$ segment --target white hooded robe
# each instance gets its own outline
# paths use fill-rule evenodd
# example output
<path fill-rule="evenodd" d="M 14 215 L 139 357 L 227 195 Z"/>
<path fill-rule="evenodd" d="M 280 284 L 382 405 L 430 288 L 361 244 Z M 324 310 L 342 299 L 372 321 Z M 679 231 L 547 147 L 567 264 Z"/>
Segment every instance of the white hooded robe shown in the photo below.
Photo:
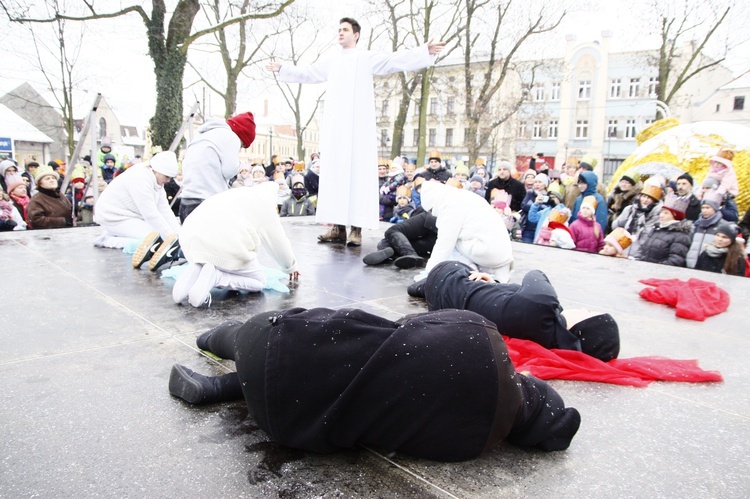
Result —
<path fill-rule="evenodd" d="M 360 227 L 370 229 L 379 229 L 379 202 L 377 172 L 377 142 L 373 82 L 373 75 L 384 75 L 402 71 L 415 71 L 431 65 L 435 58 L 429 54 L 427 44 L 415 48 L 386 54 L 354 49 L 343 49 L 338 57 L 308 66 L 282 65 L 279 74 L 280 81 L 291 83 L 318 83 L 327 82 L 326 99 L 321 129 L 320 152 L 320 180 L 316 218 L 317 222 Z"/>

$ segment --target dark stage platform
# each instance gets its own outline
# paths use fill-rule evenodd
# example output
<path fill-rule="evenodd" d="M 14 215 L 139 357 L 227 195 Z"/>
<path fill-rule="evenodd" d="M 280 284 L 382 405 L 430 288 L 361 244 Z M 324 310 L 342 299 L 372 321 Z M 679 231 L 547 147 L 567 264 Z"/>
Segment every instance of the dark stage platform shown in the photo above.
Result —
<path fill-rule="evenodd" d="M 502 445 L 479 459 L 465 463 L 443 464 L 357 449 L 332 455 L 318 455 L 277 447 L 248 417 L 243 403 L 192 408 L 168 395 L 167 382 L 172 363 L 181 363 L 205 373 L 219 374 L 233 368 L 232 362 L 216 362 L 197 351 L 194 339 L 203 331 L 226 319 L 243 320 L 260 311 L 298 306 L 357 307 L 392 318 L 426 309 L 424 302 L 407 297 L 406 288 L 416 272 L 362 265 L 361 257 L 374 249 L 381 233 L 365 231 L 361 249 L 315 242 L 322 229 L 307 218 L 283 220 L 296 248 L 302 278 L 289 295 L 271 291 L 251 296 L 214 291 L 212 307 L 197 309 L 172 303 L 172 283 L 147 270 L 132 270 L 128 255 L 91 246 L 99 227 L 0 234 L 2 306 L 0 310 L 0 372 L 3 382 L 0 404 L 0 497 L 472 497 L 750 497 L 750 373 L 747 307 L 750 302 L 750 280 L 521 244 L 513 244 L 517 265 L 512 280 L 517 283 L 530 268 L 546 271 L 566 307 L 584 307 L 612 314 L 619 321 L 622 340 L 621 358 L 655 355 L 681 359 L 696 358 L 704 369 L 721 371 L 726 381 L 707 384 L 655 383 L 645 389 L 564 380 L 551 383 L 582 416 L 582 427 L 567 452 L 543 453 Z M 732 295 L 729 311 L 700 323 L 675 317 L 673 309 L 641 300 L 639 278 L 712 279 Z"/>

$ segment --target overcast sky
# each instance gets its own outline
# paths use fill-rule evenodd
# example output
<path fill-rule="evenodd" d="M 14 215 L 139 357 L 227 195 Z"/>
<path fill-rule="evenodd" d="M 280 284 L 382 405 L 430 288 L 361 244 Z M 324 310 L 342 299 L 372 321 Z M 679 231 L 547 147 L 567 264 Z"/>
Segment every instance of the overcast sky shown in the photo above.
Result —
<path fill-rule="evenodd" d="M 82 115 L 93 101 L 96 92 L 102 92 L 116 109 L 118 115 L 125 124 L 143 125 L 152 114 L 155 106 L 155 82 L 152 62 L 147 53 L 145 29 L 139 16 L 132 14 L 123 18 L 85 23 L 81 54 L 76 67 L 79 72 L 77 87 L 79 91 L 77 107 Z M 602 30 L 610 30 L 614 33 L 613 44 L 614 52 L 657 47 L 658 39 L 643 32 L 643 7 L 649 0 L 612 1 L 591 0 L 575 2 L 555 36 L 556 43 L 550 43 L 545 49 L 545 56 L 551 57 L 563 55 L 555 52 L 564 48 L 566 34 L 575 33 L 580 43 L 600 39 Z M 26 80 L 40 90 L 47 87 L 42 76 L 29 61 L 33 59 L 32 44 L 27 28 L 12 24 L 7 30 L 0 30 L 0 42 L 4 49 L 0 64 L 0 92 L 4 93 Z M 340 0 L 297 0 L 311 6 L 320 23 L 317 27 L 321 33 L 330 33 L 329 44 L 335 50 L 335 35 L 338 19 L 343 16 L 360 14 L 366 6 L 364 1 Z M 750 21 L 750 2 L 740 2 L 734 9 L 728 28 L 735 44 L 744 39 L 730 54 L 728 64 L 737 75 L 750 69 L 750 45 L 747 27 Z M 260 106 L 264 97 L 271 97 L 273 109 L 280 113 L 284 104 L 268 88 L 268 74 L 262 70 L 254 71 L 242 85 L 245 95 L 240 95 L 240 106 Z M 185 92 L 185 106 L 189 107 L 196 98 L 202 99 L 202 85 L 195 85 Z M 211 114 L 221 115 L 224 110 L 217 95 L 207 100 Z M 185 85 L 196 81 L 196 76 L 188 68 L 185 78 Z M 367 18 L 360 18 L 365 37 L 370 27 Z M 34 31 L 42 35 L 49 27 L 37 24 Z M 191 59 L 200 60 L 200 55 L 191 53 Z"/>

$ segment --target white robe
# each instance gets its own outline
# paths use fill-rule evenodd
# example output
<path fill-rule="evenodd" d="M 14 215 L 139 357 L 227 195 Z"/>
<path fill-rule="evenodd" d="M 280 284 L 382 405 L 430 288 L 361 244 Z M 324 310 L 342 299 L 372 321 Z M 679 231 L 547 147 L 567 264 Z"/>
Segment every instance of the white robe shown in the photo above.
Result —
<path fill-rule="evenodd" d="M 373 75 L 384 75 L 402 71 L 415 71 L 431 65 L 435 58 L 429 54 L 427 44 L 415 48 L 386 54 L 354 49 L 343 49 L 338 57 L 308 66 L 282 65 L 279 74 L 280 81 L 292 83 L 318 83 L 327 82 L 326 98 L 321 129 L 320 152 L 320 180 L 316 218 L 316 222 L 348 225 L 370 229 L 379 229 L 379 203 L 377 169 L 377 139 L 373 83 Z"/>

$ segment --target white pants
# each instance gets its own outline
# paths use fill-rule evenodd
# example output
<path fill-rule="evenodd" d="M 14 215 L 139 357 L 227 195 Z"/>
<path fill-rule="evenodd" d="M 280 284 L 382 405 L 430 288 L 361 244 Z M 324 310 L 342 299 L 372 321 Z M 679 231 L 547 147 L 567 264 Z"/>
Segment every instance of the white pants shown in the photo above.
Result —
<path fill-rule="evenodd" d="M 100 224 L 110 236 L 130 238 L 142 241 L 145 237 L 147 235 L 154 230 L 148 223 L 141 219 L 131 218 L 119 222 L 113 223 Z"/>
<path fill-rule="evenodd" d="M 215 287 L 229 289 L 237 291 L 242 291 L 259 292 L 266 286 L 266 277 L 265 272 L 256 260 L 248 268 L 240 270 L 228 270 L 215 267 L 216 274 L 214 282 L 216 282 Z"/>

